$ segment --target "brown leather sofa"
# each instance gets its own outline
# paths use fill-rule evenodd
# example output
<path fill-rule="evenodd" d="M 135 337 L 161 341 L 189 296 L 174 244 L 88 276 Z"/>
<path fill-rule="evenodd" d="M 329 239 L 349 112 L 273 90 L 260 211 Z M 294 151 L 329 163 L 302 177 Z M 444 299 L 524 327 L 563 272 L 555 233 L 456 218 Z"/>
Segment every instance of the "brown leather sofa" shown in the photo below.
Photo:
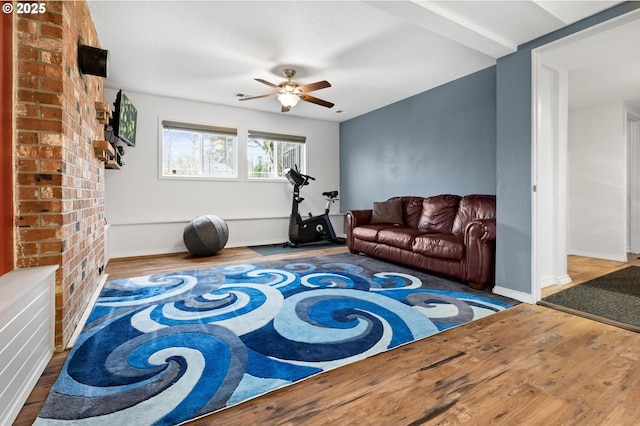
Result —
<path fill-rule="evenodd" d="M 472 288 L 481 289 L 492 286 L 495 266 L 496 202 L 494 195 L 467 195 L 463 197 L 448 194 L 429 197 L 408 196 L 391 198 L 385 202 L 374 203 L 373 209 L 348 211 L 345 220 L 348 248 L 353 253 L 362 253 L 388 261 L 444 275 L 468 282 Z"/>

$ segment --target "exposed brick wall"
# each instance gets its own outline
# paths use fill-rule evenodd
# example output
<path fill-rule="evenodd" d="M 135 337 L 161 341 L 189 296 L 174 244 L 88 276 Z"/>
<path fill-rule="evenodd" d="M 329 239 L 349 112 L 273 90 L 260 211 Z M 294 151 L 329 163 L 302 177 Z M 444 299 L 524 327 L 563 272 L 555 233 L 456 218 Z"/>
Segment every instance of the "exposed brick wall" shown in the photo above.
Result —
<path fill-rule="evenodd" d="M 95 76 L 81 76 L 77 64 L 77 46 L 79 41 L 86 45 L 99 46 L 98 38 L 85 1 L 46 1 L 46 14 L 16 15 L 17 62 L 16 66 L 16 141 L 15 145 L 17 217 L 16 265 L 23 267 L 60 264 L 56 279 L 56 347 L 61 350 L 69 340 L 100 279 L 98 268 L 104 265 L 104 166 L 94 155 L 91 145 L 92 140 L 101 138 L 103 126 L 95 120 L 95 101 L 103 102 L 103 80 Z"/>

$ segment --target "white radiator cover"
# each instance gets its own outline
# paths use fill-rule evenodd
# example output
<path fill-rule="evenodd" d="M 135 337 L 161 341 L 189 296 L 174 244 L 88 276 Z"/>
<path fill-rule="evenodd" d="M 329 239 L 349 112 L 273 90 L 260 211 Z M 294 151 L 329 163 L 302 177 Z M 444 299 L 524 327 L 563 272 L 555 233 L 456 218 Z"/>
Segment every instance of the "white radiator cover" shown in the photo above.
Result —
<path fill-rule="evenodd" d="M 51 358 L 55 347 L 55 273 L 59 266 L 44 266 L 31 268 L 16 269 L 0 277 L 0 425 L 12 424 Z"/>

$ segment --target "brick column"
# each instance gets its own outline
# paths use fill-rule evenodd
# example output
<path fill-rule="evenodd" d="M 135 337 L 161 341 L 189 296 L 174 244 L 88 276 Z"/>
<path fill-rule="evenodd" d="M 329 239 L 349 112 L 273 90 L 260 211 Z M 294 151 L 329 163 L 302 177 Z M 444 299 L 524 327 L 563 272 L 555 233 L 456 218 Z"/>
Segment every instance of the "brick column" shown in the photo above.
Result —
<path fill-rule="evenodd" d="M 56 348 L 63 349 L 69 339 L 100 279 L 99 270 L 104 264 L 104 166 L 93 154 L 91 143 L 92 139 L 101 139 L 103 126 L 95 120 L 95 101 L 103 102 L 103 80 L 97 76 L 81 76 L 77 66 L 77 46 L 80 41 L 87 45 L 100 46 L 86 2 L 47 1 L 45 14 L 16 15 L 16 32 L 18 57 L 16 62 L 16 139 L 15 152 L 16 166 L 17 218 L 16 262 L 18 267 L 60 264 L 56 279 Z"/>

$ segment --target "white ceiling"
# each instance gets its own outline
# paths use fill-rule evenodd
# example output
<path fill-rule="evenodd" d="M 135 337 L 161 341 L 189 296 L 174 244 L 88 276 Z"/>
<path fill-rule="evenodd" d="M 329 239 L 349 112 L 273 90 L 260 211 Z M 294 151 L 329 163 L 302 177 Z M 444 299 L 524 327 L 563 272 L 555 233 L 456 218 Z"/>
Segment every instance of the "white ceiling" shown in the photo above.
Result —
<path fill-rule="evenodd" d="M 311 93 L 316 97 L 335 103 L 332 109 L 300 101 L 287 115 L 342 122 L 493 65 L 497 59 L 515 51 L 519 45 L 619 3 L 615 1 L 252 1 L 88 1 L 102 48 L 109 50 L 110 66 L 107 87 L 256 110 L 280 113 L 280 106 L 275 97 L 239 102 L 237 94 L 256 96 L 271 93 L 271 88 L 254 80 L 260 78 L 277 84 L 283 81 L 282 70 L 289 67 L 297 70 L 296 80 L 300 85 L 327 79 L 333 86 Z"/>

